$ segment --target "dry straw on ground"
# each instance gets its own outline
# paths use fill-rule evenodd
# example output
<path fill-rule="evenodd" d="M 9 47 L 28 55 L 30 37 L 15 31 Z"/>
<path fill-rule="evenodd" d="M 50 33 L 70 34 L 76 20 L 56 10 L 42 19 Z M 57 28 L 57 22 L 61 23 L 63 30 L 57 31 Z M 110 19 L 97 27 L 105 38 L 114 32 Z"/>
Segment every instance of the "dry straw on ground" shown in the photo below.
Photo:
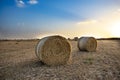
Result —
<path fill-rule="evenodd" d="M 41 39 L 36 47 L 36 54 L 37 56 L 40 60 L 41 61 L 46 64 L 49 65 L 54 65 L 52 66 L 57 65 L 61 65 L 65 64 L 69 62 L 71 56 L 70 55 L 71 51 L 71 47 L 69 43 L 66 38 L 65 38 L 61 36 L 56 35 L 54 36 L 49 36 Z"/>
<path fill-rule="evenodd" d="M 81 37 L 78 41 L 78 46 L 79 50 L 84 51 L 96 51 L 97 46 L 97 42 L 95 38 L 93 37 Z"/>

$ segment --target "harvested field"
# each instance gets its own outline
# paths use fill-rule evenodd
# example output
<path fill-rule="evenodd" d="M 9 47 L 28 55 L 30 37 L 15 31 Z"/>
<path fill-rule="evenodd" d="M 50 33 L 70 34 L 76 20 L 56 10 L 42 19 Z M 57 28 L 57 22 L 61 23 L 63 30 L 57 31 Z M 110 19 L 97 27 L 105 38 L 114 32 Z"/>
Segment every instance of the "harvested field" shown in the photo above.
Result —
<path fill-rule="evenodd" d="M 37 45 L 38 41 L 39 40 L 21 41 L 17 41 L 13 40 L 15 41 L 0 41 L 0 80 L 120 80 L 120 40 L 98 40 L 97 43 L 97 48 L 96 52 L 91 52 L 79 51 L 79 49 L 77 47 L 77 41 L 70 41 L 70 42 L 72 46 L 72 63 L 68 65 L 58 66 L 51 67 L 43 64 L 44 63 L 39 62 L 39 61 L 35 54 L 35 46 Z"/>

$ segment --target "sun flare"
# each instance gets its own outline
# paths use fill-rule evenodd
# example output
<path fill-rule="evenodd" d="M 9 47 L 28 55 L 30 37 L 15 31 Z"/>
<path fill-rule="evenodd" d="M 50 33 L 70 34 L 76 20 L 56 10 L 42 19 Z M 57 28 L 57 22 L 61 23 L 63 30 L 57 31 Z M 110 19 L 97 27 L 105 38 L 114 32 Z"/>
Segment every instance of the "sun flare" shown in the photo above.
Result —
<path fill-rule="evenodd" d="M 111 35 L 114 37 L 120 37 L 120 22 L 116 22 L 118 23 L 113 24 L 111 28 L 110 29 Z"/>

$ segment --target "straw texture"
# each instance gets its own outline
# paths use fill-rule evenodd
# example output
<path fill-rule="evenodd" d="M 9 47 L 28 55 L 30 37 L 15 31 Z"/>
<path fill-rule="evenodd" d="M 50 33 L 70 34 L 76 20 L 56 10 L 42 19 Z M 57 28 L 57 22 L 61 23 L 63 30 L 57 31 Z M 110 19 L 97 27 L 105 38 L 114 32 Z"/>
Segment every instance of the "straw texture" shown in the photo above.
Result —
<path fill-rule="evenodd" d="M 84 51 L 91 51 L 89 52 L 93 51 L 96 51 L 97 46 L 97 42 L 95 38 L 93 37 L 81 37 L 78 41 L 78 46 L 79 50 Z"/>
<path fill-rule="evenodd" d="M 67 64 L 65 63 L 69 62 L 71 56 L 70 52 L 71 54 L 71 47 L 69 43 L 66 38 L 63 37 L 58 35 L 54 35 L 56 36 L 49 36 L 41 39 L 36 47 L 36 55 L 40 60 L 41 61 L 46 64 L 49 65 L 58 65 Z"/>

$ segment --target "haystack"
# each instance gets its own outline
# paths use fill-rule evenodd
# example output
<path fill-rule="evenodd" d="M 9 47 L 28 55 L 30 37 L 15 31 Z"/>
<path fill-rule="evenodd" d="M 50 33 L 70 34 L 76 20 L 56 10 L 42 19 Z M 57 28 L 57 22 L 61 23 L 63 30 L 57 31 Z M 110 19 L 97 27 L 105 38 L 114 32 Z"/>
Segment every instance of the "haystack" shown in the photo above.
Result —
<path fill-rule="evenodd" d="M 78 41 L 78 46 L 79 50 L 84 51 L 91 51 L 89 52 L 93 51 L 96 51 L 97 46 L 97 42 L 95 38 L 93 37 L 81 37 Z"/>
<path fill-rule="evenodd" d="M 70 56 L 71 51 L 71 47 L 69 43 L 66 38 L 63 37 L 58 35 L 54 35 L 56 36 L 50 36 L 42 38 L 38 43 L 38 45 L 36 47 L 36 55 L 40 60 L 41 61 L 46 64 L 49 65 L 54 65 L 52 66 L 56 65 L 60 65 L 68 63 L 70 59 L 71 55 Z"/>
<path fill-rule="evenodd" d="M 79 38 L 78 37 L 74 37 L 74 39 L 72 40 L 78 41 Z"/>

